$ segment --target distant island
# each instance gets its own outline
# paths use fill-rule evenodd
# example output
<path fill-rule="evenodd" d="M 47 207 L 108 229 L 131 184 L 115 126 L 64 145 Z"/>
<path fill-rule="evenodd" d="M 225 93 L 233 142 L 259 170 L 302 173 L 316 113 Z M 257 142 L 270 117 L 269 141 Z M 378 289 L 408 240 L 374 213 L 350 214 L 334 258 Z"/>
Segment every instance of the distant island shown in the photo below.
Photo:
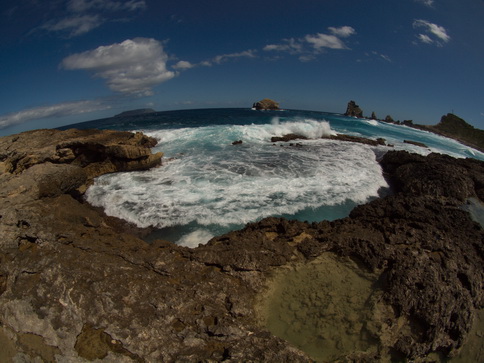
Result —
<path fill-rule="evenodd" d="M 143 108 L 141 109 L 137 109 L 125 111 L 114 116 L 115 117 L 125 117 L 139 115 L 144 114 L 155 113 L 156 111 L 150 108 Z"/>

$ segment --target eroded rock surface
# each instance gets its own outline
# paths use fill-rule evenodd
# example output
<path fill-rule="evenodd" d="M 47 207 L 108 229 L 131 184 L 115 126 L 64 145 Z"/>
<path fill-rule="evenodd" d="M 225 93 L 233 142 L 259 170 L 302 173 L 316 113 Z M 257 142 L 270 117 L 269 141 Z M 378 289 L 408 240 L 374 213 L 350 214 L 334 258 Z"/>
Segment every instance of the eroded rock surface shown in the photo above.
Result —
<path fill-rule="evenodd" d="M 484 163 L 473 160 L 458 160 L 433 153 L 427 157 L 400 152 L 388 152 L 380 163 L 396 193 L 354 209 L 349 217 L 331 222 L 307 223 L 270 217 L 214 239 L 205 245 L 192 250 L 159 240 L 150 246 L 81 200 L 82 191 L 93 177 L 103 172 L 140 169 L 159 164 L 159 157 L 148 152 L 154 140 L 138 134 L 97 131 L 49 131 L 27 133 L 0 139 L 1 181 L 0 200 L 0 338 L 7 348 L 4 359 L 55 359 L 59 361 L 81 361 L 93 359 L 116 362 L 201 361 L 309 361 L 307 355 L 284 340 L 273 335 L 262 324 L 254 306 L 266 289 L 271 275 L 281 267 L 313 261 L 327 253 L 352 258 L 362 268 L 377 275 L 381 292 L 381 304 L 386 307 L 379 326 L 368 329 L 379 342 L 379 349 L 371 359 L 378 360 L 393 352 L 418 360 L 434 350 L 452 355 L 462 346 L 471 327 L 474 311 L 484 307 L 484 231 L 461 206 L 469 196 L 484 201 Z M 41 134 L 49 135 L 42 143 Z"/>

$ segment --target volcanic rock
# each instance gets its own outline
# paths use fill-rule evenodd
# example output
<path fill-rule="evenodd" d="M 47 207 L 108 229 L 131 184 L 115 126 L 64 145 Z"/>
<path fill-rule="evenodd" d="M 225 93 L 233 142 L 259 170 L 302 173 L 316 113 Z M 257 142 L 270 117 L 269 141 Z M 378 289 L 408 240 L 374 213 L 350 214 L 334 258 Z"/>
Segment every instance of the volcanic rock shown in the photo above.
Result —
<path fill-rule="evenodd" d="M 271 142 L 286 142 L 296 140 L 305 140 L 308 138 L 304 136 L 296 134 L 285 134 L 287 135 L 279 136 L 281 137 L 277 136 L 271 137 Z"/>
<path fill-rule="evenodd" d="M 279 103 L 267 98 L 266 98 L 262 100 L 254 103 L 252 107 L 257 110 L 279 110 Z"/>
<path fill-rule="evenodd" d="M 348 102 L 348 103 L 346 111 L 344 115 L 346 116 L 353 117 L 363 118 L 363 112 L 361 108 L 357 105 L 355 101 L 352 100 Z"/>
<path fill-rule="evenodd" d="M 405 143 L 417 146 L 424 148 L 428 148 L 428 146 L 427 145 L 423 143 L 410 140 L 404 140 L 404 144 Z"/>
<path fill-rule="evenodd" d="M 336 140 L 341 141 L 354 142 L 373 146 L 384 145 L 386 145 L 385 139 L 381 138 L 378 138 L 375 140 L 362 137 L 349 135 L 341 134 L 336 134 L 338 135 L 323 136 L 324 139 Z"/>
<path fill-rule="evenodd" d="M 377 345 L 373 352 L 342 352 L 342 360 L 387 360 L 393 353 L 415 361 L 422 360 L 432 351 L 451 356 L 458 352 L 470 331 L 476 310 L 484 308 L 484 231 L 461 206 L 469 197 L 484 201 L 484 163 L 474 160 L 460 160 L 436 154 L 425 157 L 405 152 L 388 152 L 380 162 L 394 193 L 355 208 L 347 219 L 309 223 L 270 217 L 211 240 L 208 244 L 191 249 L 160 240 L 150 245 L 113 223 L 101 212 L 82 201 L 82 189 L 94 176 L 106 171 L 143 169 L 161 163 L 149 151 L 156 141 L 139 134 L 98 131 L 58 131 L 46 130 L 0 138 L 0 341 L 5 348 L 0 353 L 1 361 L 79 361 L 98 359 L 115 362 L 148 361 L 277 361 L 308 362 L 308 355 L 284 340 L 271 334 L 265 326 L 255 307 L 270 286 L 272 275 L 281 268 L 286 270 L 297 263 L 305 264 L 326 253 L 350 257 L 364 270 L 371 271 L 378 276 L 375 321 L 364 324 L 364 334 L 371 334 Z"/>

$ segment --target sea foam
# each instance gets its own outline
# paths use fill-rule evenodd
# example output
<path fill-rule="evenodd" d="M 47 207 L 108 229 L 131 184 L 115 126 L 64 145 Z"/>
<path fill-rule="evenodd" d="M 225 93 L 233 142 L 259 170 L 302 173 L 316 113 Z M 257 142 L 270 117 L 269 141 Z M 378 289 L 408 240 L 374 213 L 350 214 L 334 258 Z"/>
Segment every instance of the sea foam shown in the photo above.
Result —
<path fill-rule="evenodd" d="M 296 133 L 315 138 L 333 132 L 327 122 L 310 120 L 273 123 L 263 125 L 230 125 L 155 131 L 149 134 L 161 141 L 156 149 L 164 152 L 167 160 L 162 167 L 142 172 L 111 174 L 99 177 L 86 193 L 87 201 L 94 205 L 103 207 L 107 214 L 116 216 L 132 222 L 141 227 L 153 226 L 159 228 L 192 224 L 202 226 L 237 226 L 269 216 L 282 215 L 293 215 L 303 210 L 345 204 L 349 200 L 355 203 L 363 203 L 378 195 L 379 189 L 387 186 L 373 152 L 368 146 L 320 139 L 301 141 L 302 147 L 291 147 L 286 144 L 274 145 L 269 142 L 271 136 L 281 136 L 288 133 Z M 187 245 L 197 244 L 211 236 L 210 230 L 202 228 L 203 232 L 199 231 L 178 242 Z M 243 140 L 242 145 L 232 145 L 233 140 Z"/>

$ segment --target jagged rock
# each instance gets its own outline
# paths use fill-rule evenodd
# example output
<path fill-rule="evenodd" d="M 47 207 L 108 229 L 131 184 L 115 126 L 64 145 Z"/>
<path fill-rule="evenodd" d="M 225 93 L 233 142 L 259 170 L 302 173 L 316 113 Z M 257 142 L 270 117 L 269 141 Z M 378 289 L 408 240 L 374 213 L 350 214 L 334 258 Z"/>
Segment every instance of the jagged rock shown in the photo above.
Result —
<path fill-rule="evenodd" d="M 348 103 L 346 111 L 344 115 L 346 116 L 353 117 L 363 118 L 363 112 L 361 108 L 355 103 L 356 102 L 352 100 L 348 102 Z"/>
<path fill-rule="evenodd" d="M 348 135 L 342 134 L 339 134 L 335 135 L 325 136 L 322 138 L 341 141 L 354 142 L 373 146 L 384 145 L 386 145 L 386 140 L 382 138 L 378 138 L 375 140 L 362 137 Z"/>
<path fill-rule="evenodd" d="M 384 121 L 390 123 L 394 123 L 394 122 L 393 118 L 389 115 L 386 116 Z"/>
<path fill-rule="evenodd" d="M 110 154 L 105 151 L 116 137 L 120 145 L 135 141 L 133 146 L 152 145 L 151 139 L 126 133 L 118 136 L 100 131 L 88 131 L 90 143 L 73 144 L 61 139 L 76 132 L 52 133 L 50 145 L 38 137 L 42 132 L 0 138 L 0 159 L 4 167 L 0 175 L 0 337 L 7 360 L 33 361 L 37 360 L 82 361 L 86 359 L 104 359 L 108 361 L 277 361 L 308 362 L 309 357 L 283 339 L 273 336 L 263 325 L 254 305 L 272 283 L 270 278 L 279 268 L 286 269 L 296 263 L 307 263 L 326 253 L 352 257 L 363 268 L 377 274 L 380 297 L 377 323 L 367 325 L 379 347 L 371 355 L 371 361 L 388 360 L 390 352 L 397 352 L 410 359 L 417 359 L 433 351 L 453 355 L 465 341 L 475 310 L 484 307 L 484 231 L 461 206 L 468 197 L 483 198 L 484 163 L 474 160 L 459 160 L 435 154 L 426 157 L 402 152 L 388 152 L 380 163 L 394 190 L 394 194 L 358 207 L 346 218 L 330 222 L 309 223 L 270 217 L 214 239 L 206 245 L 190 250 L 161 240 L 149 245 L 127 230 L 123 230 L 73 192 L 83 181 L 82 171 L 100 162 L 93 150 L 101 150 L 113 165 L 118 165 L 114 155 L 141 155 L 137 148 L 123 154 L 122 148 Z M 358 353 L 348 352 L 347 358 L 357 359 Z M 66 180 L 55 182 L 55 175 L 62 175 Z M 38 151 L 27 147 L 28 143 L 38 146 Z"/>
<path fill-rule="evenodd" d="M 47 163 L 58 164 L 68 164 L 82 169 L 86 179 L 86 185 L 90 184 L 95 177 L 107 173 L 121 171 L 144 170 L 161 164 L 162 153 L 152 154 L 150 148 L 156 145 L 156 140 L 139 133 L 134 134 L 128 132 L 69 129 L 65 131 L 55 130 L 36 130 L 0 138 L 0 161 L 3 165 L 4 171 L 13 174 L 20 174 L 35 165 Z"/>
<path fill-rule="evenodd" d="M 288 135 L 279 136 L 281 137 L 277 136 L 271 137 L 271 142 L 286 142 L 296 140 L 304 140 L 308 139 L 305 136 L 296 134 L 286 134 Z"/>
<path fill-rule="evenodd" d="M 262 100 L 254 103 L 252 107 L 257 110 L 279 110 L 279 103 L 267 98 L 266 98 Z"/>
<path fill-rule="evenodd" d="M 427 145 L 423 143 L 410 140 L 404 140 L 404 144 L 405 143 L 421 147 L 425 148 L 429 148 L 428 147 Z"/>
<path fill-rule="evenodd" d="M 371 119 L 376 120 L 377 120 L 377 117 L 374 111 L 373 111 L 371 115 Z"/>

